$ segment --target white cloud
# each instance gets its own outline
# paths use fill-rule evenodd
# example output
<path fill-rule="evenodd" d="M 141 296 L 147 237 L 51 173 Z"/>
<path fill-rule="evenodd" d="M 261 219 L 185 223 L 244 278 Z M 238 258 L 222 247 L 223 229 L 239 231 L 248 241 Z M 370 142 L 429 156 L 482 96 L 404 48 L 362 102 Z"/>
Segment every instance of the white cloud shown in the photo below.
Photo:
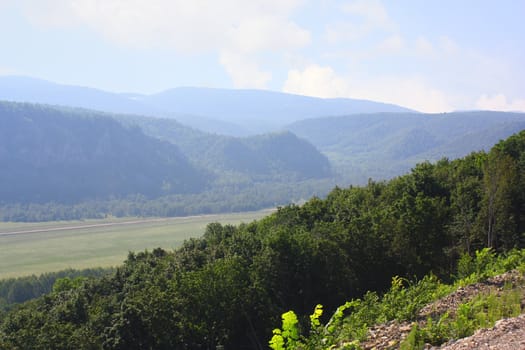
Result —
<path fill-rule="evenodd" d="M 451 98 L 441 91 L 428 85 L 420 78 L 383 77 L 379 78 L 369 78 L 365 80 L 351 79 L 345 79 L 337 75 L 331 67 L 325 67 L 317 65 L 311 65 L 301 71 L 296 70 L 289 71 L 287 79 L 283 87 L 283 91 L 293 93 L 326 98 L 341 97 L 364 99 L 395 104 L 419 111 L 432 113 L 439 112 L 445 112 L 453 110 L 450 102 Z"/>
<path fill-rule="evenodd" d="M 140 49 L 147 48 L 173 49 L 184 54 L 218 53 L 220 62 L 231 77 L 236 87 L 263 87 L 271 78 L 271 74 L 260 69 L 257 62 L 256 54 L 263 52 L 277 52 L 302 48 L 311 42 L 310 32 L 289 19 L 291 13 L 301 4 L 302 0 L 190 0 L 45 0 L 22 0 L 27 16 L 36 24 L 42 26 L 86 26 L 107 39 L 122 46 Z"/>
<path fill-rule="evenodd" d="M 262 71 L 254 59 L 245 55 L 225 51 L 220 54 L 220 62 L 225 68 L 232 79 L 235 87 L 238 88 L 259 88 L 257 89 L 265 88 L 267 83 L 270 81 L 272 76 L 270 72 Z"/>
<path fill-rule="evenodd" d="M 455 41 L 450 38 L 446 36 L 440 36 L 439 41 L 440 47 L 443 52 L 450 55 L 454 55 L 460 53 L 461 48 L 459 46 Z"/>
<path fill-rule="evenodd" d="M 435 55 L 435 50 L 433 45 L 427 38 L 423 36 L 420 36 L 416 39 L 414 47 L 415 48 L 415 52 L 420 55 L 429 56 Z"/>
<path fill-rule="evenodd" d="M 410 108 L 421 112 L 432 113 L 448 112 L 454 109 L 451 104 L 452 98 L 442 91 L 436 88 L 431 86 L 421 78 L 417 77 L 382 77 L 366 81 L 355 83 L 350 91 L 353 97 L 395 104 Z"/>
<path fill-rule="evenodd" d="M 383 5 L 379 0 L 357 0 L 344 4 L 342 7 L 343 12 L 348 14 L 360 16 L 364 18 L 366 22 L 378 27 L 389 30 L 395 28 L 395 24 L 390 19 L 386 9 Z"/>
<path fill-rule="evenodd" d="M 404 40 L 401 36 L 396 34 L 388 37 L 383 41 L 380 43 L 378 47 L 380 51 L 384 53 L 391 52 L 398 52 L 406 47 L 405 46 Z"/>
<path fill-rule="evenodd" d="M 354 41 L 360 39 L 364 37 L 370 32 L 370 28 L 367 26 L 362 24 L 358 24 L 350 21 L 337 21 L 326 26 L 324 36 L 326 40 L 330 43 L 338 43 L 344 41 Z"/>
<path fill-rule="evenodd" d="M 338 97 L 348 97 L 348 86 L 344 79 L 337 76 L 331 67 L 323 67 L 314 64 L 307 67 L 302 71 L 296 70 L 290 70 L 288 73 L 288 77 L 284 84 L 283 89 L 284 92 L 293 93 L 303 95 L 313 96 L 325 98 Z"/>
<path fill-rule="evenodd" d="M 338 43 L 342 41 L 353 41 L 362 39 L 375 31 L 396 32 L 397 28 L 396 24 L 389 16 L 386 9 L 379 0 L 358 0 L 345 3 L 341 6 L 341 11 L 347 15 L 347 19 L 331 22 L 325 28 L 324 38 L 330 43 Z"/>
<path fill-rule="evenodd" d="M 515 99 L 511 101 L 507 101 L 507 97 L 503 94 L 498 94 L 491 96 L 484 94 L 478 98 L 475 105 L 477 109 L 486 110 L 509 111 L 520 111 L 525 112 L 525 99 Z"/>
<path fill-rule="evenodd" d="M 266 50 L 289 50 L 305 46 L 310 43 L 310 33 L 300 27 L 296 24 L 278 16 L 261 17 L 248 19 L 240 22 L 238 27 L 230 30 L 231 42 L 231 46 L 240 52 L 244 52 L 251 53 Z"/>
<path fill-rule="evenodd" d="M 134 47 L 164 47 L 173 48 L 186 53 L 196 53 L 235 48 L 248 51 L 267 50 L 276 50 L 284 47 L 300 47 L 309 43 L 309 32 L 288 19 L 291 12 L 300 5 L 300 0 L 255 0 L 251 1 L 235 0 L 214 1 L 210 0 L 88 0 L 22 0 L 29 18 L 39 25 L 52 26 L 65 26 L 75 24 L 86 25 L 107 38 L 119 44 Z"/>

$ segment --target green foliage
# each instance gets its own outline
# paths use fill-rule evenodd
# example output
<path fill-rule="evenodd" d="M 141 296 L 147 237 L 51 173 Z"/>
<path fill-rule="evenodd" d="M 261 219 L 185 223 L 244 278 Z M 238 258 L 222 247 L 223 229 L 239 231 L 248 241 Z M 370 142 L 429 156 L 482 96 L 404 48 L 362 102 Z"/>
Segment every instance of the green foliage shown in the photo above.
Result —
<path fill-rule="evenodd" d="M 399 349 L 402 350 L 420 350 L 424 349 L 424 343 L 425 345 L 423 334 L 419 328 L 419 327 L 416 323 L 412 328 L 406 339 L 401 343 Z"/>
<path fill-rule="evenodd" d="M 33 275 L 28 277 L 12 278 L 0 280 L 0 310 L 8 310 L 17 304 L 25 302 L 29 300 L 37 298 L 45 294 L 52 292 L 57 281 L 62 280 L 62 284 L 66 284 L 70 287 L 65 289 L 72 289 L 78 287 L 85 278 L 92 278 L 99 277 L 110 274 L 114 271 L 112 268 L 97 268 L 95 269 L 90 269 L 76 270 L 70 269 L 57 272 L 41 274 L 40 276 Z"/>
<path fill-rule="evenodd" d="M 471 269 L 465 271 L 466 277 L 458 280 L 452 285 L 442 284 L 435 275 L 431 274 L 416 282 L 412 282 L 397 276 L 393 277 L 390 289 L 381 298 L 374 292 L 367 292 L 362 299 L 355 299 L 340 306 L 324 327 L 316 326 L 324 332 L 312 332 L 304 341 L 305 346 L 311 348 L 319 348 L 321 344 L 327 346 L 349 340 L 361 341 L 366 338 L 369 326 L 393 320 L 402 321 L 415 320 L 417 313 L 423 306 L 448 294 L 459 286 L 480 281 L 513 269 L 525 267 L 525 249 L 511 251 L 506 254 L 497 255 L 487 248 L 476 252 L 475 258 L 463 256 L 460 260 L 464 263 L 458 265 L 458 269 Z M 515 316 L 521 313 L 521 289 L 511 289 L 510 285 L 503 288 L 504 292 L 499 297 L 494 293 L 478 296 L 469 302 L 460 305 L 452 318 L 447 311 L 436 319 L 429 317 L 423 327 L 414 324 L 406 340 L 400 345 L 402 349 L 422 349 L 425 343 L 438 345 L 449 339 L 455 339 L 472 334 L 476 329 L 493 326 L 494 322 L 502 318 Z"/>
<path fill-rule="evenodd" d="M 273 336 L 269 343 L 271 349 L 276 350 L 295 350 L 299 339 L 299 323 L 296 315 L 293 311 L 289 311 L 282 314 L 282 329 L 273 329 Z"/>
<path fill-rule="evenodd" d="M 522 313 L 521 304 L 522 289 L 511 290 L 508 286 L 500 296 L 493 291 L 486 294 L 477 295 L 473 300 L 459 305 L 453 318 L 447 313 L 441 315 L 437 321 L 429 318 L 423 328 L 415 327 L 411 332 L 411 334 L 402 345 L 407 349 L 419 349 L 415 344 L 428 343 L 434 345 L 439 345 L 450 339 L 458 339 L 472 335 L 477 329 L 484 328 L 490 328 L 499 320 L 504 318 L 517 316 Z M 417 339 L 417 343 L 413 342 Z"/>
<path fill-rule="evenodd" d="M 80 276 L 73 279 L 66 277 L 57 279 L 53 285 L 52 291 L 53 293 L 57 293 L 64 292 L 79 288 L 86 280 L 86 278 Z"/>

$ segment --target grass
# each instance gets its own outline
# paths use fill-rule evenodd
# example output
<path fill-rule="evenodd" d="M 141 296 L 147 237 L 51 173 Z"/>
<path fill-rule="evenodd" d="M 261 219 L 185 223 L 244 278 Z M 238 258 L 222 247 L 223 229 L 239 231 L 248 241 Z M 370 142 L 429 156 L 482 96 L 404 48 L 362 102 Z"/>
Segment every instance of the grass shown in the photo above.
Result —
<path fill-rule="evenodd" d="M 15 277 L 61 270 L 68 268 L 108 267 L 118 265 L 124 261 L 129 251 L 138 251 L 149 250 L 159 247 L 169 250 L 180 246 L 184 240 L 193 237 L 200 237 L 204 232 L 206 225 L 211 222 L 217 222 L 235 224 L 242 222 L 249 222 L 270 214 L 269 210 L 252 212 L 162 219 L 158 221 L 151 221 L 134 218 L 57 222 L 33 223 L 0 223 L 0 278 Z M 1 235 L 1 233 L 17 231 L 44 230 L 48 231 L 7 235 Z M 77 226 L 105 224 L 108 223 L 121 223 L 113 226 L 94 226 L 81 228 Z M 123 224 L 128 221 L 140 221 L 132 224 Z"/>

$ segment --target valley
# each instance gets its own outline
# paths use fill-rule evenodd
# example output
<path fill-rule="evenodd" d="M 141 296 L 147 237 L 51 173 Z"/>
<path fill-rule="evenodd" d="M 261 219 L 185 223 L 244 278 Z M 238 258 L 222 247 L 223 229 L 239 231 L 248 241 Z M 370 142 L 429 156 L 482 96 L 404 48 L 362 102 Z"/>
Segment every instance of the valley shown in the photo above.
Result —
<path fill-rule="evenodd" d="M 170 218 L 130 218 L 32 223 L 0 223 L 0 278 L 15 277 L 62 270 L 69 268 L 81 269 L 92 267 L 105 267 L 121 265 L 130 251 L 139 251 L 161 247 L 168 250 L 177 248 L 186 240 L 202 236 L 208 223 L 217 222 L 224 224 L 232 224 L 247 223 L 270 214 L 273 210 L 261 210 L 255 212 L 233 213 L 228 214 Z"/>

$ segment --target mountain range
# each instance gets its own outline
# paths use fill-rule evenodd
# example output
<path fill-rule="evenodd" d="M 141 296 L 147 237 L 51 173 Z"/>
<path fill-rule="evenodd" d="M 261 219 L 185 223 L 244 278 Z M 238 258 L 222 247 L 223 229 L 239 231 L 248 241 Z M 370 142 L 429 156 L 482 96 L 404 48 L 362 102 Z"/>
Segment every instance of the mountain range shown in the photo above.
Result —
<path fill-rule="evenodd" d="M 332 165 L 352 183 L 365 183 L 368 178 L 379 179 L 386 179 L 406 173 L 417 163 L 427 160 L 435 161 L 445 157 L 451 159 L 462 157 L 474 151 L 488 150 L 497 142 L 525 128 L 525 113 L 519 113 L 484 111 L 470 111 L 435 114 L 413 113 L 386 113 L 364 114 L 308 119 L 289 124 L 286 129 L 309 141 L 331 160 Z"/>
<path fill-rule="evenodd" d="M 348 99 L 321 99 L 267 91 L 196 88 L 178 88 L 152 95 L 111 93 L 95 89 L 57 84 L 32 78 L 14 77 L 0 77 L 0 99 L 25 102 L 0 102 L 0 160 L 4 165 L 0 171 L 0 194 L 3 202 L 66 202 L 121 197 L 138 194 L 151 198 L 167 195 L 212 193 L 214 203 L 220 203 L 222 197 L 246 193 L 237 208 L 243 208 L 248 200 L 252 209 L 264 193 L 265 203 L 279 204 L 291 189 L 301 198 L 324 193 L 332 186 L 365 183 L 369 178 L 386 179 L 406 173 L 418 162 L 460 157 L 474 151 L 487 150 L 497 142 L 525 128 L 525 113 L 476 111 L 435 114 L 418 113 L 402 107 L 373 102 Z"/>
<path fill-rule="evenodd" d="M 171 131 L 169 139 L 147 135 L 137 124 L 133 116 L 111 114 L 88 110 L 23 103 L 0 102 L 0 163 L 4 165 L 0 170 L 0 193 L 1 203 L 54 202 L 67 203 L 140 194 L 150 198 L 173 194 L 197 193 L 222 187 L 225 181 L 247 184 L 255 182 L 285 182 L 327 178 L 331 176 L 331 168 L 327 158 L 309 143 L 288 132 L 275 133 L 257 137 L 239 138 L 206 134 L 186 127 L 174 121 L 143 117 L 143 128 L 148 122 L 159 130 Z"/>
<path fill-rule="evenodd" d="M 246 136 L 278 130 L 290 123 L 308 118 L 359 113 L 392 112 L 406 112 L 411 110 L 399 106 L 371 101 L 339 98 L 333 99 L 325 99 L 261 90 L 242 90 L 184 87 L 167 90 L 156 94 L 116 93 L 90 88 L 58 84 L 34 78 L 14 76 L 2 76 L 0 80 L 0 100 L 37 103 L 85 108 L 108 112 L 132 114 L 172 118 L 189 126 L 209 132 L 237 136 Z"/>

